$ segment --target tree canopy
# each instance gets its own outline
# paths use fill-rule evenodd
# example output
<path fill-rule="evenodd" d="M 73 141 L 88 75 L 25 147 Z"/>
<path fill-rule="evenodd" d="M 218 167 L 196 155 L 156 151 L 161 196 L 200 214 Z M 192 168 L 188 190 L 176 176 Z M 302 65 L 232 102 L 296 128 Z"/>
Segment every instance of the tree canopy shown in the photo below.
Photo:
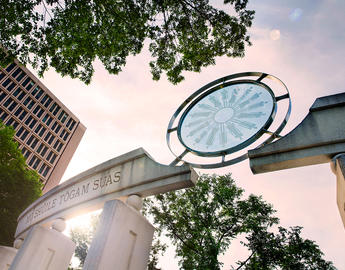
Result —
<path fill-rule="evenodd" d="M 24 209 L 41 195 L 41 189 L 42 185 L 39 180 L 39 176 L 36 171 L 30 170 L 26 164 L 25 159 L 13 138 L 14 132 L 13 128 L 5 125 L 0 120 L 0 229 L 0 245 L 12 246 L 17 223 L 17 219 L 19 215 Z"/>
<path fill-rule="evenodd" d="M 301 227 L 293 227 L 289 229 L 278 227 L 279 219 L 274 215 L 275 211 L 271 205 L 263 201 L 261 197 L 251 195 L 247 198 L 243 198 L 244 189 L 238 188 L 230 175 L 220 176 L 203 175 L 199 179 L 197 184 L 194 188 L 157 195 L 154 200 L 150 199 L 146 201 L 144 212 L 153 216 L 155 227 L 165 232 L 175 246 L 180 268 L 185 269 L 216 270 L 225 265 L 225 269 L 280 269 L 284 270 L 297 269 L 335 269 L 332 263 L 322 259 L 323 254 L 315 242 L 301 237 Z M 247 258 L 238 261 L 235 265 L 224 264 L 219 261 L 219 255 L 224 254 L 235 239 L 240 237 L 245 239 L 240 244 L 249 251 Z M 157 265 L 153 265 L 150 269 L 156 269 Z"/>
<path fill-rule="evenodd" d="M 162 73 L 166 73 L 168 80 L 175 84 L 184 79 L 182 72 L 189 71 L 200 72 L 202 67 L 215 64 L 215 57 L 225 55 L 229 57 L 243 57 L 246 44 L 251 45 L 246 29 L 251 26 L 254 15 L 254 11 L 246 9 L 248 0 L 223 0 L 229 12 L 222 10 L 209 3 L 209 0 L 52 0 L 6 0 L 0 7 L 0 64 L 5 65 L 17 57 L 22 64 L 30 64 L 38 70 L 38 74 L 42 76 L 49 67 L 53 67 L 58 73 L 80 79 L 87 84 L 90 83 L 94 70 L 93 63 L 96 59 L 100 60 L 108 72 L 115 74 L 119 73 L 125 65 L 128 55 L 138 55 L 146 43 L 152 56 L 149 66 L 154 80 L 159 80 Z"/>

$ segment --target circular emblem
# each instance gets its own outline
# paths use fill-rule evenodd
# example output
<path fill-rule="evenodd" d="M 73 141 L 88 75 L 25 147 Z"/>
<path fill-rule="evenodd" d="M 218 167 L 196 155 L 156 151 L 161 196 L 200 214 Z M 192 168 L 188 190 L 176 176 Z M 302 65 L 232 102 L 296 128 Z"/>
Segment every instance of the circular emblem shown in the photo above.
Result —
<path fill-rule="evenodd" d="M 227 159 L 229 155 L 241 150 L 255 142 L 265 134 L 269 136 L 259 146 L 270 142 L 280 137 L 280 133 L 287 123 L 291 110 L 291 100 L 286 86 L 276 77 L 261 72 L 246 72 L 223 77 L 204 86 L 190 96 L 177 110 L 169 122 L 167 133 L 167 141 L 169 148 L 176 157 L 175 161 L 170 164 L 175 165 L 180 161 L 188 163 L 197 168 L 216 168 L 234 164 L 247 158 L 247 152 L 235 158 Z M 283 120 L 274 131 L 269 130 L 272 124 L 276 123 L 275 118 L 278 107 L 278 101 L 288 99 L 288 106 Z M 219 162 L 211 162 L 201 163 L 199 158 L 197 163 L 184 159 L 189 154 L 205 158 L 213 158 L 219 156 L 223 159 Z M 180 143 L 184 150 L 178 156 L 173 149 L 173 141 Z M 276 96 L 277 90 L 271 86 L 270 81 L 275 81 L 285 93 Z M 174 134 L 177 140 L 171 139 Z"/>
<path fill-rule="evenodd" d="M 260 83 L 248 81 L 241 81 L 222 85 L 208 91 L 202 95 L 186 109 L 178 125 L 178 135 L 181 142 L 187 149 L 205 156 L 209 156 L 235 152 L 241 147 L 246 146 L 262 132 L 263 128 L 267 127 L 273 120 L 276 105 L 273 93 L 268 87 Z"/>

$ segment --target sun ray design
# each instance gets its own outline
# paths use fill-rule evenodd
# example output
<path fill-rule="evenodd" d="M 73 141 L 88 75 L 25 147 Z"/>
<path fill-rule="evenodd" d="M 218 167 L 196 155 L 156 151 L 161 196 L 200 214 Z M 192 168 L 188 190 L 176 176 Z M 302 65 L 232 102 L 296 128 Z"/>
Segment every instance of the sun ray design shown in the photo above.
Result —
<path fill-rule="evenodd" d="M 252 87 L 249 87 L 244 93 L 237 101 L 235 105 L 235 106 L 239 104 L 251 93 L 252 89 Z"/>
<path fill-rule="evenodd" d="M 195 112 L 197 113 L 192 113 L 191 116 L 193 118 L 207 117 L 211 115 L 213 113 L 211 112 Z"/>
<path fill-rule="evenodd" d="M 235 125 L 231 123 L 227 123 L 226 125 L 231 134 L 235 137 L 238 138 L 242 139 L 243 134 L 242 133 L 239 129 L 237 129 Z"/>
<path fill-rule="evenodd" d="M 235 119 L 231 119 L 230 121 L 239 125 L 245 128 L 250 129 L 256 128 L 256 125 L 253 123 L 247 121 L 243 121 L 233 118 Z"/>
<path fill-rule="evenodd" d="M 194 149 L 201 149 L 206 152 L 222 151 L 222 149 L 231 149 L 243 141 L 252 137 L 267 120 L 273 107 L 273 98 L 267 91 L 265 92 L 264 87 L 243 83 L 239 86 L 231 85 L 212 92 L 200 100 L 195 106 L 191 108 L 183 123 L 184 132 L 182 136 L 188 137 L 186 145 Z M 271 97 L 272 103 L 268 101 Z"/>
<path fill-rule="evenodd" d="M 205 130 L 199 135 L 200 136 L 196 138 L 194 142 L 196 143 L 200 143 L 201 140 L 207 135 L 208 131 L 209 130 Z"/>
<path fill-rule="evenodd" d="M 213 145 L 215 138 L 217 131 L 218 133 L 219 127 L 217 126 L 213 127 L 212 126 L 210 134 L 208 136 L 206 143 L 207 147 L 211 146 L 212 145 Z"/>
<path fill-rule="evenodd" d="M 202 109 L 210 110 L 215 112 L 216 110 L 217 112 L 217 108 L 215 108 L 207 104 L 198 104 L 198 107 Z"/>
<path fill-rule="evenodd" d="M 222 97 L 223 105 L 224 109 L 226 107 L 228 107 L 228 92 L 225 88 L 221 93 Z"/>
<path fill-rule="evenodd" d="M 239 91 L 237 87 L 236 90 L 235 88 L 232 92 L 231 98 L 228 103 L 229 107 L 230 106 L 235 103 L 238 92 Z"/>
<path fill-rule="evenodd" d="M 262 112 L 252 112 L 248 113 L 242 112 L 236 115 L 237 118 L 258 118 L 266 114 Z"/>
<path fill-rule="evenodd" d="M 226 145 L 227 141 L 227 134 L 225 129 L 225 125 L 223 124 L 221 124 L 220 127 L 220 141 L 223 146 Z"/>
<path fill-rule="evenodd" d="M 210 123 L 207 121 L 205 122 L 201 125 L 197 127 L 188 133 L 187 137 L 194 136 L 194 134 L 195 134 L 199 131 L 200 131 L 205 128 L 209 126 Z"/>
<path fill-rule="evenodd" d="M 248 110 L 255 109 L 261 107 L 262 107 L 266 104 L 268 103 L 266 102 L 263 101 L 256 103 L 248 107 Z"/>
<path fill-rule="evenodd" d="M 202 119 L 191 122 L 190 122 L 185 126 L 189 127 L 193 127 L 199 124 L 201 124 L 205 122 L 206 121 L 210 120 L 212 118 L 208 118 L 206 119 Z"/>
<path fill-rule="evenodd" d="M 216 108 L 222 108 L 222 105 L 220 101 L 214 96 L 210 96 L 209 99 L 214 105 Z"/>

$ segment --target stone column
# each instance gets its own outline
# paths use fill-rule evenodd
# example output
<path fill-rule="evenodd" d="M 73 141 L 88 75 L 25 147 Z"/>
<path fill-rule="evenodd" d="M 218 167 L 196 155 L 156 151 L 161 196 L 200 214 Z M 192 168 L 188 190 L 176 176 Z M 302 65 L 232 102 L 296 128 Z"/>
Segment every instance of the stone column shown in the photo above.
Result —
<path fill-rule="evenodd" d="M 331 164 L 331 168 L 334 174 L 336 175 L 337 179 L 337 203 L 340 215 L 342 219 L 345 228 L 345 153 L 343 153 L 335 156 L 332 160 Z"/>
<path fill-rule="evenodd" d="M 51 229 L 38 225 L 34 226 L 29 232 L 17 254 L 9 270 L 66 270 L 69 264 L 75 248 L 74 242 L 61 233 L 65 227 L 65 222 L 59 218 L 58 220 L 54 221 Z"/>
<path fill-rule="evenodd" d="M 95 236 L 92 242 L 85 261 L 83 270 L 142 270 L 146 269 L 153 236 L 154 228 L 139 212 L 142 206 L 142 199 L 136 195 L 132 195 L 128 197 L 126 204 L 118 200 L 114 200 L 106 202 L 101 216 L 100 223 Z"/>
<path fill-rule="evenodd" d="M 17 249 L 15 248 L 4 246 L 0 246 L 0 270 L 8 270 L 17 252 Z"/>

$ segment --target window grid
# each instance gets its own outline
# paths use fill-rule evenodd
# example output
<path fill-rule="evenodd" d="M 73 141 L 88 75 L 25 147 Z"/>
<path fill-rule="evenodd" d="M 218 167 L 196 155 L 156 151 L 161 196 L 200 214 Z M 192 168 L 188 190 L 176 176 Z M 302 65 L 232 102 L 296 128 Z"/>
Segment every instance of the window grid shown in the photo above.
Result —
<path fill-rule="evenodd" d="M 76 125 L 76 121 L 47 93 L 38 86 L 32 78 L 24 72 L 22 68 L 15 64 L 9 64 L 6 68 L 4 73 L 1 67 L 0 76 L 0 102 L 1 106 L 6 106 L 5 110 L 0 110 L 0 117 L 6 124 L 11 126 L 16 130 L 15 139 L 19 141 L 20 147 L 24 156 L 27 160 L 30 167 L 38 170 L 41 176 L 41 180 L 46 181 L 46 177 L 51 173 L 52 165 L 57 161 L 66 141 L 70 136 Z M 20 141 L 24 142 L 25 148 L 23 145 Z"/>

